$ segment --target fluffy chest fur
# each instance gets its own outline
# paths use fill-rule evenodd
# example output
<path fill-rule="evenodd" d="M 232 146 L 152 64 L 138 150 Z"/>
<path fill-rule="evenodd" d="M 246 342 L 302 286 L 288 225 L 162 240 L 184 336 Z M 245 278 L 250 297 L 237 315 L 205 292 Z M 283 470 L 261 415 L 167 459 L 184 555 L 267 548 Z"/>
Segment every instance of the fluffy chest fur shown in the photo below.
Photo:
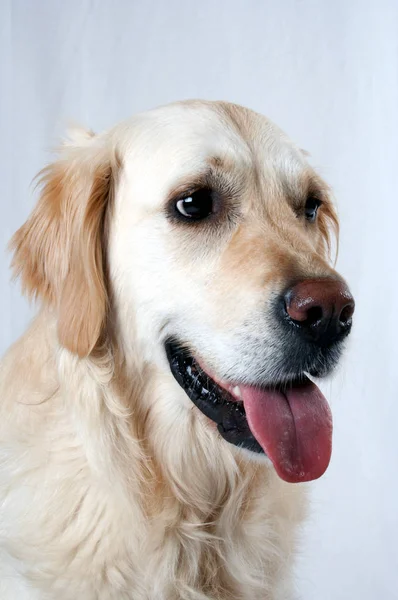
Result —
<path fill-rule="evenodd" d="M 2 372 L 0 546 L 3 558 L 2 599 L 10 600 L 17 597 L 32 599 L 165 600 L 190 599 L 255 600 L 291 598 L 287 574 L 294 545 L 295 525 L 300 519 L 303 507 L 302 487 L 285 485 L 266 465 L 249 463 L 226 443 L 211 434 L 194 412 L 179 420 L 178 430 L 162 431 L 157 427 L 156 410 L 141 409 L 133 414 L 127 409 L 122 387 L 113 386 L 107 362 L 79 361 L 63 350 L 54 361 L 53 333 L 44 332 L 40 319 L 20 343 L 13 348 L 3 363 Z M 173 383 L 159 373 L 148 387 L 145 383 L 128 392 L 151 396 L 151 406 L 156 406 L 156 395 L 173 393 Z M 25 383 L 16 385 L 16 373 L 26 372 Z"/>

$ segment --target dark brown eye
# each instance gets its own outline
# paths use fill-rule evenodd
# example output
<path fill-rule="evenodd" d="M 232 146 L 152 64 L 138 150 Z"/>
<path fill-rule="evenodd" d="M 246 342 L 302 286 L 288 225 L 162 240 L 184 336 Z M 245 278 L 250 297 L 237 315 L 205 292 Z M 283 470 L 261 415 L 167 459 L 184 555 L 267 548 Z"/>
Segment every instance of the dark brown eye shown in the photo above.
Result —
<path fill-rule="evenodd" d="M 204 188 L 196 191 L 184 198 L 178 200 L 175 205 L 176 211 L 185 219 L 198 221 L 206 218 L 214 212 L 214 192 L 210 189 Z"/>
<path fill-rule="evenodd" d="M 322 202 L 315 197 L 311 196 L 307 198 L 307 201 L 305 207 L 305 217 L 307 221 L 311 223 L 315 222 L 317 214 L 318 209 Z"/>

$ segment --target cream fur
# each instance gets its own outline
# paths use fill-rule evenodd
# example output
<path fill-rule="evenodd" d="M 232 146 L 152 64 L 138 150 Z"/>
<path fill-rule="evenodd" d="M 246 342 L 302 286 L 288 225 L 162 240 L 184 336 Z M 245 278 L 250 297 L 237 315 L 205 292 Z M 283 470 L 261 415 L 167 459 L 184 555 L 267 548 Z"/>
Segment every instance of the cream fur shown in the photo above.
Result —
<path fill-rule="evenodd" d="M 291 577 L 298 525 L 305 514 L 305 487 L 282 483 L 267 460 L 257 460 L 223 441 L 175 383 L 165 359 L 162 339 L 172 330 L 189 340 L 222 377 L 240 370 L 256 372 L 258 349 L 247 364 L 240 355 L 241 348 L 249 349 L 255 332 L 267 340 L 272 335 L 264 308 L 271 294 L 283 285 L 291 271 L 327 275 L 333 273 L 325 257 L 327 219 L 335 219 L 328 201 L 318 230 L 308 234 L 281 202 L 281 181 L 287 177 L 291 189 L 300 190 L 308 176 L 319 182 L 300 151 L 267 119 L 233 105 L 194 102 L 178 104 L 141 115 L 101 136 L 76 132 L 62 151 L 61 158 L 45 175 L 42 205 L 14 239 L 15 267 L 29 293 L 39 297 L 43 309 L 24 336 L 9 350 L 0 367 L 0 598 L 4 600 L 285 600 L 294 598 Z M 163 211 L 166 197 L 181 181 L 201 171 L 214 155 L 225 163 L 232 186 L 238 180 L 246 222 L 237 232 L 225 231 L 216 238 L 196 238 L 169 225 Z M 261 361 L 273 363 L 267 346 Z M 242 323 L 253 322 L 243 337 Z M 251 249 L 242 261 L 242 247 Z"/>

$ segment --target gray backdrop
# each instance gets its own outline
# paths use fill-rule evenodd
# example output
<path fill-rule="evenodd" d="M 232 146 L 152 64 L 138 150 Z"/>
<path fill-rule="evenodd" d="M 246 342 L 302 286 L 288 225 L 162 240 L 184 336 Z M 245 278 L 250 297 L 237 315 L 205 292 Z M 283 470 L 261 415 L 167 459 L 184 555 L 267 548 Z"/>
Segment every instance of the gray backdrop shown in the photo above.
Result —
<path fill-rule="evenodd" d="M 398 368 L 396 298 L 398 293 L 397 258 L 398 80 L 398 2 L 394 0 L 222 0 L 112 0 L 0 0 L 1 245 L 3 249 L 14 230 L 24 221 L 35 200 L 30 184 L 70 117 L 100 130 L 139 110 L 178 99 L 194 97 L 232 100 L 269 115 L 302 147 L 310 151 L 313 163 L 334 187 L 342 223 L 339 269 L 348 278 L 357 301 L 355 327 L 346 360 L 335 380 L 325 386 L 334 410 L 335 428 L 333 461 L 326 475 L 313 485 L 313 511 L 306 531 L 298 571 L 303 598 L 307 600 L 368 600 L 397 598 L 397 560 Z M 33 313 L 16 287 L 9 283 L 8 256 L 2 251 L 0 263 L 0 352 L 20 335 Z"/>

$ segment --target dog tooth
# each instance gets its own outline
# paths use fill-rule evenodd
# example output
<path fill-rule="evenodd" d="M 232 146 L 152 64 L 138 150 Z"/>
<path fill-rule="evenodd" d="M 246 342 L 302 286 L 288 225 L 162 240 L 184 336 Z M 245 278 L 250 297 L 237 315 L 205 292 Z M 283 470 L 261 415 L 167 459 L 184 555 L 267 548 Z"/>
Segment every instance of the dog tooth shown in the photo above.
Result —
<path fill-rule="evenodd" d="M 242 397 L 240 389 L 241 388 L 237 385 L 232 388 L 232 392 L 237 398 L 241 399 Z"/>

